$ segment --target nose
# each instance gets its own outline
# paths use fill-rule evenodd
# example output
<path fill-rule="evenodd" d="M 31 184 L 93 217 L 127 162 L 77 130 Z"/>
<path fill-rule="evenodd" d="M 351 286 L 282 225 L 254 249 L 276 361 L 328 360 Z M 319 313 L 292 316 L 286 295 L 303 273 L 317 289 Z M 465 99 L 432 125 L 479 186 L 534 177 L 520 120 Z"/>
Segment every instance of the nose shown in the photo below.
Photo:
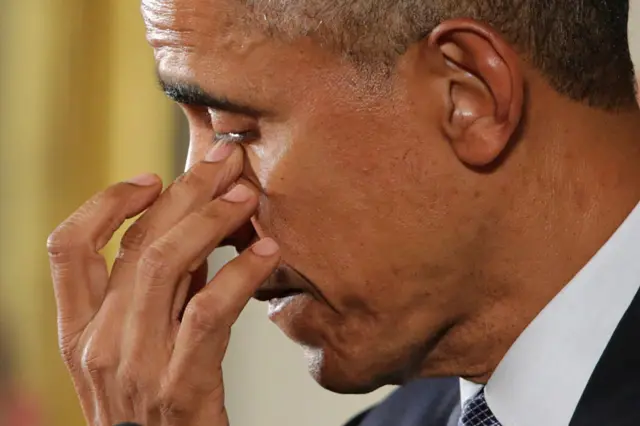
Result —
<path fill-rule="evenodd" d="M 239 253 L 245 250 L 260 239 L 252 220 L 249 220 L 224 240 L 222 245 L 233 246 Z M 259 188 L 254 185 L 252 181 L 243 176 L 238 179 L 237 182 L 254 189 L 259 194 Z"/>
<path fill-rule="evenodd" d="M 242 252 L 252 245 L 258 240 L 258 236 L 252 223 L 248 221 L 232 234 L 227 237 L 221 244 L 221 246 L 232 246 L 240 253 Z"/>

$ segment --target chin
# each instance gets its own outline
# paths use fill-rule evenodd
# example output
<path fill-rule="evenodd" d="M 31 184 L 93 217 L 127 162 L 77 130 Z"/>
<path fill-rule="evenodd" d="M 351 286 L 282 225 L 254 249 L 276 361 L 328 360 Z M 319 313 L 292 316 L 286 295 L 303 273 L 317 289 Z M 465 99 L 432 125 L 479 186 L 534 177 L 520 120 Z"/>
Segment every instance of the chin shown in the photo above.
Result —
<path fill-rule="evenodd" d="M 306 294 L 299 294 L 277 300 L 271 300 L 269 307 L 269 317 L 288 337 L 302 347 L 308 364 L 309 371 L 318 384 L 330 391 L 341 394 L 364 394 L 372 392 L 384 386 L 403 384 L 413 371 L 411 359 L 415 359 L 415 348 L 399 342 L 392 342 L 378 335 L 375 330 L 358 327 L 349 332 L 345 331 L 343 319 L 336 319 L 335 314 L 324 304 Z M 387 341 L 382 345 L 375 342 Z"/>
<path fill-rule="evenodd" d="M 384 386 L 392 383 L 386 375 L 371 370 L 367 371 L 363 371 L 351 363 L 338 360 L 328 351 L 322 349 L 303 346 L 305 356 L 307 360 L 309 372 L 316 382 L 325 389 L 338 394 L 366 394 L 374 391 Z"/>

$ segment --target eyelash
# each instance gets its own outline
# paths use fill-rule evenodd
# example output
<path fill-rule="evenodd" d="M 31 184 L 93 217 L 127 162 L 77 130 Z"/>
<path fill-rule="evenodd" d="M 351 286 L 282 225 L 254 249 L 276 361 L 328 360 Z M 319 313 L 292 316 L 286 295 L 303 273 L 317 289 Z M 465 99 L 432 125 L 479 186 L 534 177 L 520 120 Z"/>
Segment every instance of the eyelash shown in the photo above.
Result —
<path fill-rule="evenodd" d="M 257 137 L 254 131 L 247 131 L 245 132 L 216 132 L 214 136 L 214 143 L 222 142 L 232 144 L 240 144 L 249 142 Z"/>

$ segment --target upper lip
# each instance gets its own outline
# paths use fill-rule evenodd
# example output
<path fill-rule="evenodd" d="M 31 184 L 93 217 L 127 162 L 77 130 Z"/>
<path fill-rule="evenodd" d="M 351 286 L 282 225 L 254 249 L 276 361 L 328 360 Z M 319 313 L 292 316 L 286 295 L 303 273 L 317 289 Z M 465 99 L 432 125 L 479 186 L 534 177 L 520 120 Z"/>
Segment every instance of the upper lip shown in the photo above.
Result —
<path fill-rule="evenodd" d="M 260 288 L 255 292 L 253 297 L 257 300 L 263 302 L 270 301 L 276 299 L 281 299 L 286 297 L 303 293 L 301 290 L 289 289 L 270 289 Z"/>
<path fill-rule="evenodd" d="M 291 268 L 285 265 L 280 265 L 254 294 L 254 298 L 260 301 L 268 301 L 274 299 L 282 298 L 297 294 L 306 293 L 313 295 L 315 292 L 313 287 L 307 279 Z"/>

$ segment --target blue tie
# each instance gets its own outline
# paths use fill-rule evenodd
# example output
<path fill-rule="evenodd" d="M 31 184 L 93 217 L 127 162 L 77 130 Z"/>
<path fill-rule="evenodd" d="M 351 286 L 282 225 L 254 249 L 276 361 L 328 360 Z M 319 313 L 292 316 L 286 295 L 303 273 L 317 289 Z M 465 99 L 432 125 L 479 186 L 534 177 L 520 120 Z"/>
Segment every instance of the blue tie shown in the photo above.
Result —
<path fill-rule="evenodd" d="M 486 401 L 484 389 L 482 389 L 478 394 L 466 402 L 462 410 L 462 415 L 458 423 L 458 426 L 502 426 L 492 413 Z"/>

